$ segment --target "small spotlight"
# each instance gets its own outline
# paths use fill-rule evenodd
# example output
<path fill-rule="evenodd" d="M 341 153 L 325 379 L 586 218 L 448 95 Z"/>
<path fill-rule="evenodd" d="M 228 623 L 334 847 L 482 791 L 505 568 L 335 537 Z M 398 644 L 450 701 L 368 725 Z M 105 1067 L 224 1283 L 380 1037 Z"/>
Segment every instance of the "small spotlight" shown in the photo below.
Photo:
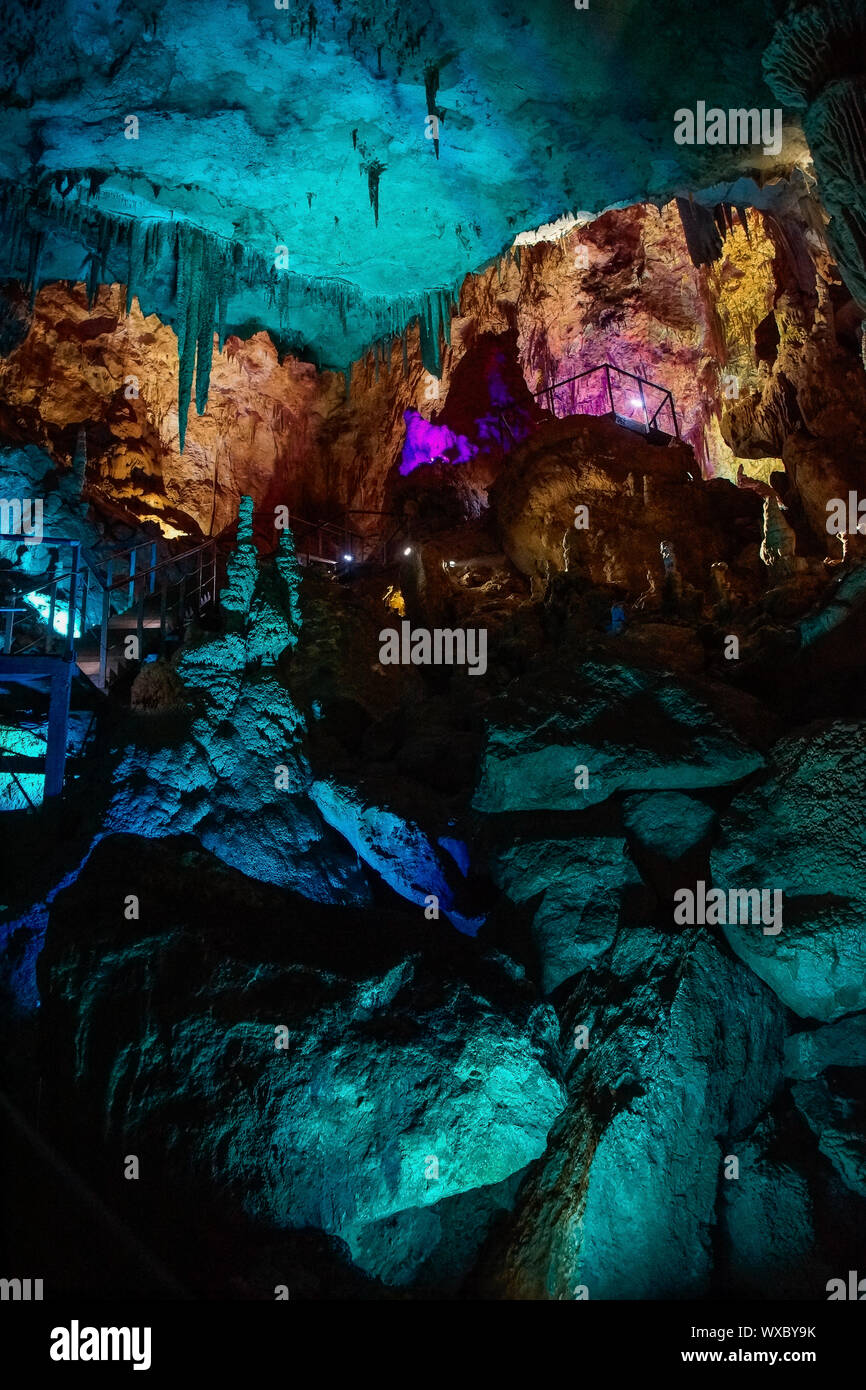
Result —
<path fill-rule="evenodd" d="M 449 567 L 454 567 L 456 563 L 453 559 L 448 561 Z"/>
<path fill-rule="evenodd" d="M 344 554 L 342 559 L 346 562 L 352 562 L 353 558 L 352 554 Z"/>
<path fill-rule="evenodd" d="M 643 409 L 643 402 L 638 398 L 632 398 L 630 403 L 633 408 L 639 409 Z"/>
<path fill-rule="evenodd" d="M 403 552 L 404 556 L 409 556 L 412 552 L 412 551 L 411 547 L 406 547 Z"/>

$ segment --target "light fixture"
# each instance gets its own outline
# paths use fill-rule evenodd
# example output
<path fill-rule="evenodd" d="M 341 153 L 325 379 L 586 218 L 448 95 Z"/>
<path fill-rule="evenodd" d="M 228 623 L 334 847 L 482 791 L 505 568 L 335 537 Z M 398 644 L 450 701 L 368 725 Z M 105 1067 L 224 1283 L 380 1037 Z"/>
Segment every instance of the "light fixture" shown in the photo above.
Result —
<path fill-rule="evenodd" d="M 454 567 L 456 563 L 453 559 L 448 561 L 448 565 L 449 563 L 449 567 Z"/>
<path fill-rule="evenodd" d="M 643 408 L 643 403 L 640 398 L 632 398 L 630 402 L 632 408 L 641 409 Z"/>
<path fill-rule="evenodd" d="M 404 556 L 409 556 L 412 552 L 411 547 L 406 547 L 403 552 Z"/>
<path fill-rule="evenodd" d="M 342 559 L 346 562 L 352 562 L 353 558 L 352 554 L 344 554 Z"/>

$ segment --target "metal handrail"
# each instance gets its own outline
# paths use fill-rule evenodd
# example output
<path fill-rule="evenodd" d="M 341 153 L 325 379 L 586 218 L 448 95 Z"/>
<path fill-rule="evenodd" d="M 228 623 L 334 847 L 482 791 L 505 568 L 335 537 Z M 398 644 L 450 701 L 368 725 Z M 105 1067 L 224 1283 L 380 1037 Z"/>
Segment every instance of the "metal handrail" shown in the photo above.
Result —
<path fill-rule="evenodd" d="M 647 434 L 656 426 L 656 422 L 664 407 L 669 405 L 676 439 L 681 439 L 673 396 L 670 389 L 609 362 L 603 362 L 569 377 L 558 380 L 530 393 L 533 400 L 537 402 L 545 398 L 550 412 L 555 415 L 556 399 L 555 393 L 561 387 L 572 384 L 600 372 L 604 373 L 607 394 L 610 404 L 611 414 L 616 415 L 611 372 L 638 383 L 644 416 L 645 427 Z M 650 418 L 644 389 L 646 386 L 662 395 L 659 404 Z M 508 410 L 516 409 L 516 402 L 514 406 L 500 408 L 499 413 L 501 436 L 506 429 L 514 442 L 515 436 L 506 418 Z M 578 410 L 573 414 L 585 413 Z"/>
<path fill-rule="evenodd" d="M 104 557 L 104 567 L 96 563 L 77 538 L 48 536 L 35 544 L 57 551 L 68 545 L 73 550 L 70 568 L 45 578 L 19 570 L 10 572 L 25 579 L 28 592 L 41 594 L 50 601 L 46 632 L 17 650 L 19 655 L 31 654 L 43 645 L 46 654 L 56 651 L 58 638 L 63 638 L 66 657 L 75 660 L 76 628 L 80 617 L 80 633 L 99 633 L 98 687 L 108 688 L 109 630 L 113 611 L 137 614 L 138 635 L 143 638 L 146 598 L 160 596 L 160 636 L 163 641 L 171 610 L 177 609 L 177 624 L 182 631 L 191 600 L 197 600 L 199 609 L 207 599 L 216 600 L 220 548 L 236 540 L 239 522 L 235 520 L 225 530 L 175 554 L 166 554 L 159 538 L 144 540 Z M 402 528 L 400 522 L 390 536 L 365 536 L 344 524 L 322 520 L 314 522 L 289 511 L 288 524 L 299 537 L 298 555 L 330 564 L 340 563 L 338 556 L 327 557 L 323 552 L 323 542 L 337 550 L 352 549 L 354 560 L 375 553 L 381 544 L 383 562 L 389 547 Z M 13 610 L 0 609 L 7 616 L 3 650 L 12 655 L 12 631 L 17 615 L 29 612 L 28 606 Z M 57 602 L 67 608 L 67 633 L 56 633 L 53 623 Z M 130 603 L 122 609 L 113 607 L 112 596 L 128 590 Z M 136 563 L 140 551 L 146 547 L 151 550 L 150 562 L 143 565 Z M 115 566 L 129 560 L 126 573 L 115 575 Z M 4 533 L 0 540 L 21 541 L 21 535 Z M 95 608 L 101 614 L 95 622 L 88 622 L 88 612 Z M 253 519 L 272 512 L 264 508 L 253 511 Z M 394 517 L 393 512 L 368 512 L 371 516 Z M 317 553 L 309 546 L 314 533 Z M 68 595 L 61 592 L 68 585 Z"/>

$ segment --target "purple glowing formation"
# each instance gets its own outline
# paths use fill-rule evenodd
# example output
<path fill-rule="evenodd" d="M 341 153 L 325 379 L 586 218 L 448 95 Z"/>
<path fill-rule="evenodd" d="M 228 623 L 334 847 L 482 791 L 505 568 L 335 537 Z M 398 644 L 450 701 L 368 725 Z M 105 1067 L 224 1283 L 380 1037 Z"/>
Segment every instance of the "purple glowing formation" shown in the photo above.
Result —
<path fill-rule="evenodd" d="M 479 451 L 465 436 L 457 434 L 446 426 L 435 425 L 426 420 L 415 411 L 410 409 L 404 412 L 407 429 L 399 471 L 401 475 L 407 475 L 422 465 L 440 461 L 456 464 L 467 462 Z"/>

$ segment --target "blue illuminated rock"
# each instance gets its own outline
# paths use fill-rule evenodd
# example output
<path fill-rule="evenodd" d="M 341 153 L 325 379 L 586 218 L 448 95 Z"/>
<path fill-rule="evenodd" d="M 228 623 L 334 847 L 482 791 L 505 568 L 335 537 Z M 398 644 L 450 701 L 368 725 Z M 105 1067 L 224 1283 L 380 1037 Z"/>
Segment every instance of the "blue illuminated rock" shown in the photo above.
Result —
<path fill-rule="evenodd" d="M 784 1012 L 770 991 L 748 970 L 722 953 L 709 932 L 695 931 L 676 937 L 644 929 L 622 928 L 604 968 L 583 974 L 567 1006 L 564 1033 L 587 1027 L 587 1047 L 574 1032 L 568 1107 L 551 1132 L 548 1151 L 521 1191 L 517 1208 L 484 1268 L 484 1285 L 507 1297 L 566 1300 L 588 1296 L 591 1300 L 699 1297 L 708 1293 L 714 1266 L 713 1243 L 722 1166 L 737 1134 L 753 1123 L 772 1100 L 780 1083 Z"/>
<path fill-rule="evenodd" d="M 788 1037 L 785 1044 L 785 1068 L 788 1075 L 800 1081 L 816 1078 L 826 1067 L 835 1065 L 861 1067 L 866 1067 L 866 1013 L 844 1017 L 823 1027 L 800 1031 Z"/>
<path fill-rule="evenodd" d="M 736 1176 L 725 1177 L 720 1185 L 721 1206 L 720 1217 L 729 1267 L 728 1275 L 739 1292 L 752 1298 L 821 1298 L 827 1274 L 816 1261 L 816 1240 L 813 1195 L 808 1177 L 782 1155 L 791 1148 L 791 1137 L 769 1116 L 762 1118 L 746 1138 L 731 1140 L 730 1151 L 739 1164 Z"/>
<path fill-rule="evenodd" d="M 311 1227 L 341 1238 L 361 1269 L 386 1279 L 409 1282 L 432 1260 L 428 1277 L 452 1282 L 471 1265 L 495 1209 L 512 1204 L 516 1176 L 543 1152 L 549 1128 L 563 1104 L 556 1018 L 503 956 L 484 953 L 457 933 L 432 932 L 424 919 L 386 909 L 375 916 L 317 906 L 246 879 L 183 839 L 163 843 L 113 836 L 98 845 L 77 882 L 57 898 L 40 967 L 46 1035 L 69 1040 L 57 1078 L 80 1098 L 69 1119 L 103 1115 L 109 1145 L 147 1155 L 148 1181 L 195 1193 L 205 1208 L 213 1196 L 276 1233 Z M 123 908 L 130 893 L 138 897 L 138 917 L 126 921 Z M 453 1205 L 464 1193 L 472 1197 L 466 1213 Z"/>
<path fill-rule="evenodd" d="M 497 849 L 492 857 L 491 870 L 495 883 L 517 904 L 538 900 L 532 920 L 532 934 L 541 968 L 540 988 L 547 995 L 580 971 L 593 965 L 611 948 L 630 890 L 640 898 L 641 879 L 627 854 L 622 836 L 588 836 L 566 835 L 562 839 L 532 840 L 519 836 Z"/>
<path fill-rule="evenodd" d="M 310 785 L 309 794 L 327 823 L 339 831 L 357 852 L 393 890 L 423 909 L 431 897 L 436 899 L 435 906 L 461 931 L 474 934 L 482 924 L 484 917 L 468 915 L 461 907 L 462 876 L 451 855 L 439 847 L 412 815 L 396 809 L 398 784 L 393 778 L 374 795 L 369 786 L 353 787 L 334 780 L 317 779 Z"/>
<path fill-rule="evenodd" d="M 783 892 L 783 925 L 779 935 L 764 935 L 759 926 L 733 924 L 724 929 L 733 948 L 798 1015 L 828 1022 L 866 1007 L 866 938 L 863 931 L 863 903 L 866 892 L 866 764 L 862 724 L 836 720 L 784 738 L 774 746 L 767 780 L 735 797 L 722 822 L 722 837 L 712 853 L 714 880 L 720 887 L 767 887 Z"/>
<path fill-rule="evenodd" d="M 370 892 L 354 853 L 323 819 L 309 795 L 311 776 L 303 749 L 305 721 L 278 670 L 276 660 L 296 644 L 300 620 L 296 578 L 287 541 L 274 565 L 258 566 L 256 547 L 249 539 L 252 509 L 248 504 L 241 520 L 241 538 L 222 597 L 231 619 L 225 633 L 193 633 L 175 661 L 188 703 L 187 717 L 175 725 L 169 738 L 155 739 L 149 731 L 134 727 L 116 757 L 105 829 L 155 836 L 191 833 L 226 862 L 267 883 L 291 887 L 317 901 L 367 902 Z"/>
<path fill-rule="evenodd" d="M 793 1099 L 815 1136 L 820 1151 L 829 1161 L 848 1187 L 862 1198 L 866 1198 L 866 1139 L 864 1135 L 864 1115 L 866 1111 L 863 1093 L 863 1071 L 846 1068 L 843 1079 L 835 1080 L 832 1089 L 825 1077 L 795 1083 L 791 1089 Z"/>
<path fill-rule="evenodd" d="M 519 677 L 489 709 L 487 743 L 474 807 L 482 811 L 580 810 L 604 801 L 617 791 L 684 790 L 721 786 L 739 780 L 763 766 L 762 754 L 739 736 L 723 716 L 713 711 L 699 693 L 665 673 L 587 660 L 567 670 L 545 671 L 545 682 L 539 685 L 534 673 Z M 576 771 L 583 766 L 588 772 L 588 786 L 576 787 Z"/>
<path fill-rule="evenodd" d="M 715 820 L 714 810 L 696 798 L 674 792 L 625 797 L 623 805 L 623 819 L 626 830 L 632 835 L 640 847 L 648 853 L 674 863 L 696 849 L 709 835 Z"/>

